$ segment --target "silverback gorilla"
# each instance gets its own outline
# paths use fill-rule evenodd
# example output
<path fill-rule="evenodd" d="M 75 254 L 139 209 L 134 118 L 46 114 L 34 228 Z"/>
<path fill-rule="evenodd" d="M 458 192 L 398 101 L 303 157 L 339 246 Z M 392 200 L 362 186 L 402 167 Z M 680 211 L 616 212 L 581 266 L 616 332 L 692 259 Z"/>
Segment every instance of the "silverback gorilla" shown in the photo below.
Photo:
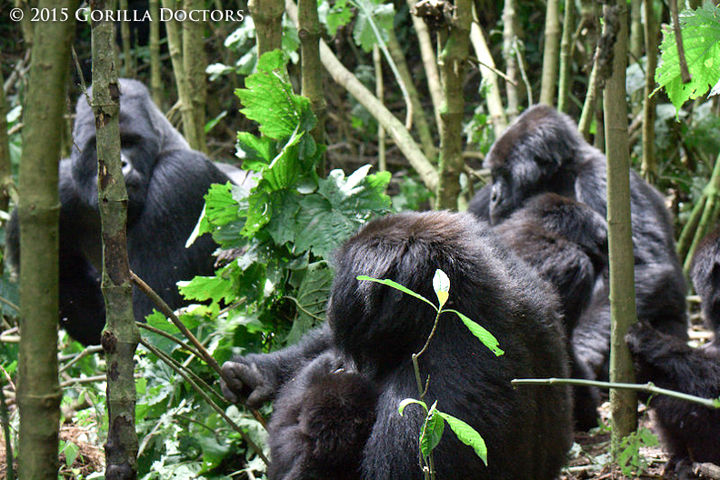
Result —
<path fill-rule="evenodd" d="M 396 214 L 370 222 L 340 248 L 335 258 L 335 273 L 325 326 L 308 333 L 298 344 L 269 354 L 252 354 L 224 363 L 223 393 L 233 402 L 245 397 L 249 406 L 258 406 L 265 400 L 276 399 L 276 411 L 269 427 L 272 464 L 269 479 L 338 478 L 337 462 L 321 463 L 332 452 L 356 451 L 352 470 L 346 464 L 343 478 L 394 479 L 422 479 L 418 439 L 425 415 L 421 408 L 407 407 L 402 417 L 397 410 L 402 399 L 419 397 L 411 356 L 422 348 L 433 326 L 436 312 L 425 303 L 379 283 L 356 280 L 358 275 L 394 280 L 427 298 L 435 298 L 431 282 L 437 268 L 445 271 L 450 281 L 450 295 L 447 306 L 462 312 L 488 329 L 499 341 L 505 355 L 497 357 L 472 335 L 455 314 L 443 313 L 427 350 L 418 360 L 422 379 L 429 378 L 425 401 L 429 405 L 436 401 L 439 409 L 465 421 L 483 436 L 488 448 L 488 466 L 447 429 L 434 454 L 437 476 L 444 479 L 553 479 L 557 475 L 572 441 L 572 401 L 568 387 L 511 387 L 511 379 L 522 377 L 565 377 L 568 372 L 568 359 L 557 297 L 552 288 L 502 244 L 489 225 L 466 214 L 429 212 Z"/>
<path fill-rule="evenodd" d="M 492 183 L 477 193 L 469 207 L 471 213 L 496 225 L 501 223 L 531 197 L 539 193 L 550 192 L 569 197 L 590 207 L 604 218 L 607 212 L 606 193 L 606 159 L 601 152 L 583 140 L 571 118 L 549 107 L 540 105 L 529 109 L 494 143 L 484 163 L 492 171 Z M 640 178 L 635 172 L 631 170 L 630 175 L 632 222 L 632 236 L 634 247 L 636 292 L 638 317 L 649 322 L 659 330 L 682 339 L 687 339 L 685 300 L 685 283 L 675 251 L 671 217 L 660 194 Z M 608 293 L 598 284 L 599 294 L 593 296 L 592 302 L 581 318 L 573 334 L 573 343 L 577 354 L 598 374 L 602 374 L 609 349 L 610 323 Z"/>
<path fill-rule="evenodd" d="M 123 170 L 129 199 L 128 206 L 127 243 L 131 269 L 142 278 L 173 308 L 181 307 L 183 303 L 175 282 L 213 273 L 213 253 L 217 246 L 209 236 L 200 237 L 190 248 L 185 248 L 185 243 L 198 220 L 204 204 L 204 196 L 212 183 L 227 183 L 229 178 L 201 153 L 190 149 L 187 143 L 153 103 L 145 86 L 136 81 L 120 79 L 120 128 Z M 78 98 L 73 135 L 74 146 L 69 159 L 62 160 L 59 167 L 60 221 L 59 279 L 60 297 L 59 303 L 61 324 L 73 338 L 85 344 L 98 344 L 105 320 L 104 304 L 100 289 L 101 247 L 97 187 L 97 163 L 94 115 L 85 97 Z M 16 209 L 8 228 L 9 262 L 17 269 L 19 265 L 19 228 Z M 152 311 L 153 305 L 145 295 L 136 289 L 132 292 L 135 318 L 140 321 Z"/>

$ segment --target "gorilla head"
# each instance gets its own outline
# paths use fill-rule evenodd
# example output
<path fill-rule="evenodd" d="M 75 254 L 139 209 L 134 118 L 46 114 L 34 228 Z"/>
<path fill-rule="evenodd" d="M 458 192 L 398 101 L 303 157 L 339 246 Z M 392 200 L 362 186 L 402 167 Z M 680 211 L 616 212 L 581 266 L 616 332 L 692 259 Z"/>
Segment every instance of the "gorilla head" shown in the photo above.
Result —
<path fill-rule="evenodd" d="M 130 204 L 128 208 L 130 217 L 136 215 L 142 210 L 153 171 L 158 160 L 166 152 L 182 150 L 191 151 L 189 145 L 179 132 L 174 128 L 152 101 L 147 88 L 137 80 L 119 79 L 121 108 L 119 118 L 121 141 L 121 157 L 124 176 Z M 80 96 L 76 106 L 76 117 L 73 130 L 73 145 L 70 158 L 72 165 L 71 174 L 80 196 L 87 205 L 97 206 L 97 158 L 94 114 L 86 98 L 92 98 L 92 86 L 88 91 L 88 97 Z"/>
<path fill-rule="evenodd" d="M 222 166 L 223 172 L 201 153 L 190 149 L 187 143 L 153 103 L 146 87 L 137 81 L 121 79 L 119 83 L 121 93 L 119 123 L 124 177 L 128 193 L 127 245 L 131 269 L 142 278 L 174 309 L 184 304 L 175 283 L 200 275 L 210 275 L 213 271 L 213 253 L 216 246 L 209 236 L 200 237 L 190 248 L 184 248 L 204 206 L 204 196 L 212 183 L 228 183 L 230 166 Z M 104 324 L 104 302 L 100 291 L 101 247 L 97 184 L 97 164 L 95 119 L 86 97 L 82 95 L 77 102 L 75 123 L 73 131 L 74 143 L 70 158 L 62 160 L 59 167 L 60 223 L 59 279 L 61 324 L 74 339 L 86 344 L 98 344 Z M 8 228 L 8 260 L 16 270 L 19 266 L 19 227 L 15 210 Z M 140 321 L 152 311 L 153 305 L 140 291 L 133 290 L 133 306 L 136 320 Z"/>
<path fill-rule="evenodd" d="M 569 118 L 544 105 L 538 105 L 527 110 L 492 146 L 483 165 L 492 170 L 492 185 L 490 195 L 489 213 L 492 224 L 497 224 L 518 208 L 529 198 L 540 192 L 552 192 L 575 199 L 575 179 L 577 175 L 577 154 L 584 142 Z"/>

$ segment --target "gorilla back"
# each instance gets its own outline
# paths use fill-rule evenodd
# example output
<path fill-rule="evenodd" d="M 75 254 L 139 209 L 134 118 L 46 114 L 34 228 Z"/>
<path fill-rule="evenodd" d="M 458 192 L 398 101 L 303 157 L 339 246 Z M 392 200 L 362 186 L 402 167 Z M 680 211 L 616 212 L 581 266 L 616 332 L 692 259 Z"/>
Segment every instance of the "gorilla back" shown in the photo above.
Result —
<path fill-rule="evenodd" d="M 437 400 L 438 408 L 467 422 L 483 436 L 488 446 L 488 466 L 448 430 L 434 452 L 438 478 L 549 479 L 556 477 L 571 443 L 571 398 L 567 387 L 525 387 L 514 389 L 510 383 L 513 378 L 567 376 L 568 364 L 557 300 L 551 288 L 503 246 L 487 225 L 467 215 L 442 212 L 402 213 L 371 222 L 339 249 L 328 315 L 334 342 L 379 388 L 377 419 L 365 448 L 362 466 L 363 479 L 413 479 L 422 477 L 417 441 L 425 413 L 420 408 L 408 407 L 401 418 L 397 409 L 403 399 L 419 395 L 410 356 L 421 349 L 433 327 L 435 312 L 428 305 L 389 287 L 356 279 L 358 275 L 394 280 L 429 299 L 434 297 L 432 281 L 436 269 L 442 269 L 450 280 L 450 296 L 446 306 L 460 311 L 488 329 L 499 341 L 505 355 L 496 357 L 472 335 L 456 315 L 445 313 L 419 362 L 422 379 L 430 378 L 425 400 L 429 406 Z"/>
<path fill-rule="evenodd" d="M 131 269 L 148 283 L 172 308 L 179 308 L 183 303 L 175 282 L 212 272 L 215 243 L 207 236 L 201 237 L 187 250 L 185 244 L 199 218 L 204 202 L 203 197 L 212 183 L 225 183 L 229 178 L 202 154 L 190 149 L 183 137 L 177 132 L 153 103 L 145 86 L 136 81 L 120 79 L 120 128 L 123 169 L 128 195 L 127 243 Z M 99 343 L 105 315 L 100 286 L 101 253 L 100 218 L 97 203 L 97 160 L 94 116 L 85 98 L 81 96 L 77 103 L 73 134 L 74 146 L 70 158 L 61 161 L 59 174 L 60 212 L 60 305 L 61 324 L 73 338 L 85 344 Z M 9 262 L 17 268 L 19 263 L 19 228 L 15 211 L 8 229 Z M 133 292 L 133 306 L 136 320 L 140 321 L 152 311 L 153 304 L 136 288 Z"/>
<path fill-rule="evenodd" d="M 478 217 L 499 224 L 536 194 L 546 192 L 557 193 L 587 205 L 603 217 L 607 216 L 606 183 L 606 158 L 600 151 L 585 142 L 571 119 L 548 106 L 540 105 L 529 109 L 494 143 L 484 164 L 492 170 L 492 183 L 478 192 L 471 202 L 469 210 Z M 675 250 L 672 220 L 661 195 L 632 170 L 630 176 L 632 227 L 632 238 L 634 246 L 636 295 L 638 317 L 648 321 L 659 330 L 683 339 L 687 338 L 685 303 L 686 286 Z M 602 360 L 609 348 L 609 315 L 608 300 L 593 302 L 579 325 L 574 338 L 581 350 L 587 350 L 587 356 L 598 358 L 594 366 L 598 371 L 602 365 Z"/>

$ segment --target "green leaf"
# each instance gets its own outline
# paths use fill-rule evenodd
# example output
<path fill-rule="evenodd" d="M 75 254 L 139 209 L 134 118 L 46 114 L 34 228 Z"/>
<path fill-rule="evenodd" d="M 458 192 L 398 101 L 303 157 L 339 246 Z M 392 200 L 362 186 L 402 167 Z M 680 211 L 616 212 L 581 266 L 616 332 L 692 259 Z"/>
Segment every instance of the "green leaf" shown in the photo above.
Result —
<path fill-rule="evenodd" d="M 187 299 L 201 301 L 211 300 L 217 303 L 221 301 L 227 303 L 231 303 L 235 298 L 235 293 L 232 283 L 224 278 L 216 276 L 212 277 L 196 276 L 191 281 L 180 284 L 179 289 L 180 293 Z"/>
<path fill-rule="evenodd" d="M 285 69 L 285 58 L 279 50 L 265 53 L 258 63 L 258 72 L 245 79 L 245 89 L 236 89 L 236 94 L 245 108 L 240 110 L 246 117 L 261 124 L 260 131 L 265 135 L 273 139 L 280 139 L 290 137 L 296 130 L 309 131 L 315 126 L 316 119 L 310 107 L 310 99 L 299 95 L 295 95 Z"/>
<path fill-rule="evenodd" d="M 437 411 L 437 415 L 441 416 L 445 420 L 461 442 L 471 447 L 479 458 L 487 465 L 487 448 L 485 442 L 479 433 L 469 425 L 463 421 L 453 416 L 443 412 Z"/>
<path fill-rule="evenodd" d="M 430 301 L 421 295 L 394 281 L 387 279 L 379 279 L 373 278 L 365 275 L 361 275 L 355 278 L 361 281 L 370 281 L 378 283 L 394 288 L 414 297 L 419 299 L 425 302 L 431 306 L 437 311 L 438 307 L 436 306 Z"/>
<path fill-rule="evenodd" d="M 66 459 L 66 466 L 71 467 L 77 458 L 79 453 L 79 447 L 71 441 L 66 441 L 62 450 L 65 455 Z"/>
<path fill-rule="evenodd" d="M 286 339 L 286 344 L 294 344 L 311 328 L 324 320 L 326 307 L 330 294 L 330 289 L 334 273 L 328 267 L 326 261 L 310 263 L 297 291 L 297 295 L 295 299 L 298 311 L 298 315 Z"/>
<path fill-rule="evenodd" d="M 355 43 L 359 46 L 367 53 L 371 52 L 374 45 L 380 43 L 379 40 L 386 44 L 388 37 L 387 31 L 392 28 L 395 15 L 394 8 L 392 4 L 377 3 L 371 0 L 356 0 L 355 2 L 359 9 L 353 32 L 353 36 Z M 382 37 L 378 40 L 378 34 Z"/>
<path fill-rule="evenodd" d="M 319 179 L 317 193 L 306 195 L 300 202 L 300 210 L 297 215 L 295 229 L 295 252 L 302 253 L 310 249 L 315 254 L 328 260 L 334 250 L 372 216 L 387 213 L 391 201 L 383 192 L 385 185 L 385 178 L 370 175 L 366 176 L 367 168 L 363 167 L 346 179 L 342 171 L 334 170 L 324 179 Z"/>
<path fill-rule="evenodd" d="M 488 348 L 497 356 L 503 355 L 504 351 L 499 348 L 499 343 L 493 335 L 483 327 L 463 314 L 453 309 L 446 309 L 442 311 L 455 313 L 470 331 L 474 335 Z"/>
<path fill-rule="evenodd" d="M 433 278 L 433 288 L 439 301 L 439 306 L 441 309 L 446 302 L 449 296 L 450 283 L 449 279 L 445 273 L 441 270 L 437 269 Z"/>
<path fill-rule="evenodd" d="M 243 160 L 242 168 L 246 170 L 259 171 L 270 163 L 275 154 L 275 141 L 267 137 L 258 137 L 248 132 L 238 132 L 236 148 L 237 150 L 237 156 Z"/>
<path fill-rule="evenodd" d="M 338 28 L 346 25 L 352 20 L 353 14 L 353 10 L 347 6 L 347 0 L 336 0 L 327 15 L 327 28 L 330 35 L 335 36 Z"/>
<path fill-rule="evenodd" d="M 422 401 L 411 398 L 407 398 L 403 400 L 402 400 L 399 405 L 398 411 L 401 416 L 403 416 L 403 412 L 406 407 L 411 404 L 416 404 L 422 406 L 425 412 L 427 413 L 428 411 L 427 405 L 423 402 Z"/>
<path fill-rule="evenodd" d="M 663 40 L 660 47 L 662 53 L 661 62 L 656 72 L 656 80 L 660 87 L 664 87 L 673 105 L 679 110 L 684 102 L 690 99 L 695 99 L 705 94 L 711 86 L 715 85 L 718 80 L 720 69 L 720 8 L 716 7 L 710 2 L 706 2 L 703 6 L 694 11 L 686 10 L 681 14 L 680 22 L 686 59 L 691 80 L 687 85 L 682 82 L 677 44 L 674 32 L 670 26 L 663 30 Z"/>
<path fill-rule="evenodd" d="M 271 217 L 267 224 L 266 228 L 276 245 L 280 246 L 294 241 L 294 237 L 293 220 L 300 208 L 301 195 L 295 190 L 288 189 L 279 191 L 273 193 L 270 205 L 272 212 Z"/>
<path fill-rule="evenodd" d="M 428 412 L 424 422 L 420 437 L 420 451 L 424 457 L 428 457 L 437 446 L 442 438 L 445 426 L 445 420 L 439 413 L 437 410 L 437 402 L 435 402 Z"/>

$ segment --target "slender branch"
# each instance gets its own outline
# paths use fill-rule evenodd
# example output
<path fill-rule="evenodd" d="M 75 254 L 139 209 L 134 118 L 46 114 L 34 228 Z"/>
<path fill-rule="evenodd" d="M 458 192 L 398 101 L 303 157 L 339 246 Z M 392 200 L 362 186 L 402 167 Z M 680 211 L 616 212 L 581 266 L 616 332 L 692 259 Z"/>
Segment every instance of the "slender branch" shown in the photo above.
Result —
<path fill-rule="evenodd" d="M 248 445 L 263 461 L 267 465 L 269 461 L 259 446 L 229 417 L 225 413 L 207 394 L 207 393 L 190 378 L 183 369 L 177 366 L 175 360 L 160 350 L 151 345 L 141 338 L 140 343 L 151 352 L 166 363 L 172 369 L 186 381 L 196 392 L 202 396 L 206 403 L 212 408 L 236 431 L 240 434 L 243 439 Z"/>
<path fill-rule="evenodd" d="M 630 390 L 658 395 L 663 395 L 699 404 L 711 408 L 720 409 L 720 397 L 715 399 L 710 399 L 696 396 L 658 387 L 654 383 L 650 382 L 642 384 L 607 382 L 581 379 L 555 378 L 549 378 L 545 379 L 515 379 L 511 381 L 512 386 L 523 385 L 567 385 L 588 386 L 609 389 L 615 389 Z"/>
<path fill-rule="evenodd" d="M 221 378 L 225 378 L 221 367 L 212 356 L 199 341 L 179 319 L 168 305 L 141 279 L 131 270 L 131 279 L 134 284 L 151 299 L 161 313 L 165 315 L 197 349 L 198 357 L 203 359 Z M 266 423 L 260 412 L 255 409 L 249 409 L 253 416 L 265 427 Z M 243 404 L 245 399 L 241 398 Z"/>

